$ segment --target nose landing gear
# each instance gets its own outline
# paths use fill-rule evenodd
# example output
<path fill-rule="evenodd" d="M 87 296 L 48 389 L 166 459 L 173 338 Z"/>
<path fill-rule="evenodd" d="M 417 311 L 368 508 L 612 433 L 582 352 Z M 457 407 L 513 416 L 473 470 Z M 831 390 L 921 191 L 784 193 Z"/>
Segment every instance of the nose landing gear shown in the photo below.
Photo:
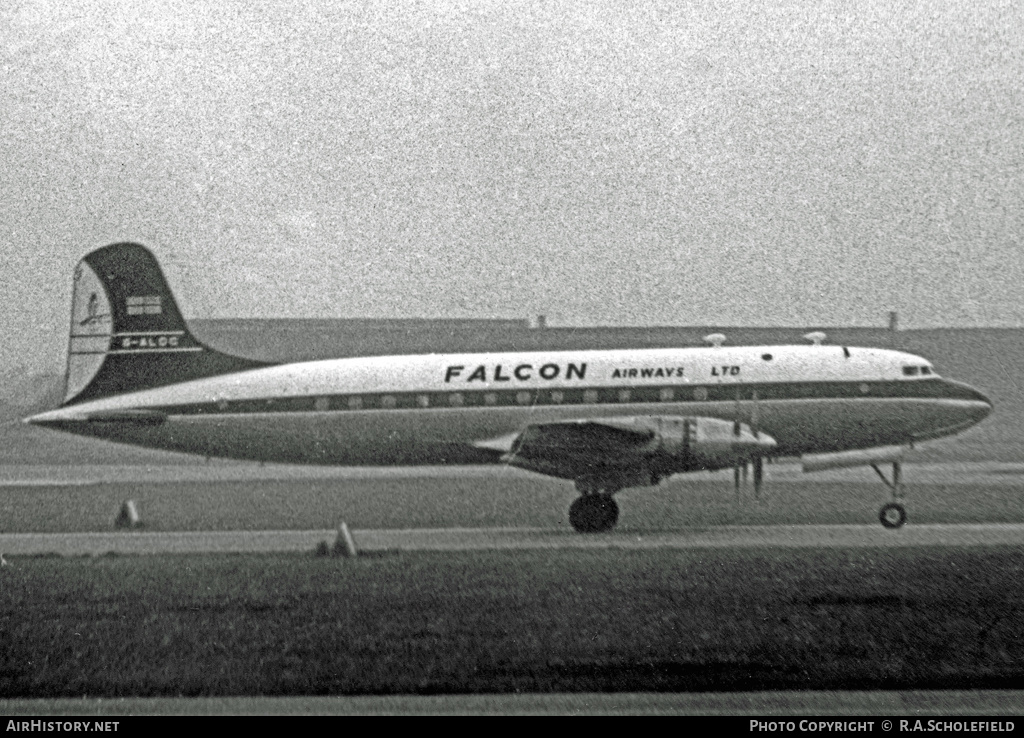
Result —
<path fill-rule="evenodd" d="M 907 517 L 906 511 L 903 505 L 895 500 L 902 499 L 904 495 L 901 477 L 901 465 L 899 461 L 893 461 L 892 481 L 888 480 L 877 464 L 871 464 L 872 467 L 882 480 L 891 490 L 894 501 L 884 505 L 879 512 L 879 520 L 884 527 L 891 529 L 896 529 L 901 527 L 906 523 Z"/>

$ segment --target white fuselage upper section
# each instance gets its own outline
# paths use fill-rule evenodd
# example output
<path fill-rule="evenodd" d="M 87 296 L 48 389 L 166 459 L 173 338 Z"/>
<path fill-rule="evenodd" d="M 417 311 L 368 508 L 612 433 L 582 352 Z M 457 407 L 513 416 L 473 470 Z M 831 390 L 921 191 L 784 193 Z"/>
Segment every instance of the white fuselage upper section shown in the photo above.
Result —
<path fill-rule="evenodd" d="M 336 359 L 287 364 L 192 381 L 80 403 L 35 417 L 40 421 L 82 418 L 90 413 L 165 407 L 196 403 L 306 397 L 337 394 L 424 393 L 522 389 L 527 390 L 599 387 L 688 386 L 711 385 L 914 380 L 922 370 L 935 377 L 930 361 L 913 355 L 889 350 L 827 346 L 766 346 L 665 349 L 463 354 L 437 354 Z M 917 367 L 915 377 L 907 377 L 904 367 Z"/>

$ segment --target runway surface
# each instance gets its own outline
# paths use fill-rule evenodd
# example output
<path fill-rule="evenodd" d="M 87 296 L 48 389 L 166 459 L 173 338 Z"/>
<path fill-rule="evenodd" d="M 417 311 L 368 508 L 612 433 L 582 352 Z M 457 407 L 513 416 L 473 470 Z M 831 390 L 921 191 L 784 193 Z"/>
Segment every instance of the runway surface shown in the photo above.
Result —
<path fill-rule="evenodd" d="M 583 535 L 557 529 L 525 528 L 466 528 L 351 531 L 358 551 L 453 551 L 543 549 L 620 549 L 625 550 L 719 548 L 840 548 L 942 546 L 968 546 L 1024 545 L 1024 524 L 937 524 L 933 525 L 911 525 L 899 530 L 888 530 L 876 525 L 814 525 L 728 526 L 637 534 L 636 532 Z M 90 533 L 16 533 L 0 535 L 0 553 L 10 556 L 53 554 L 68 556 L 119 554 L 218 553 L 255 553 L 313 551 L 322 541 L 333 546 L 339 533 L 333 530 L 308 530 L 304 531 L 118 532 Z"/>
<path fill-rule="evenodd" d="M 85 465 L 58 466 L 19 464 L 0 465 L 0 487 L 67 486 L 143 482 L 155 483 L 272 480 L 390 479 L 427 478 L 466 478 L 483 479 L 499 477 L 538 479 L 535 474 L 506 466 L 336 467 L 299 466 L 214 460 L 209 463 L 143 466 Z M 966 483 L 989 485 L 1020 485 L 1024 480 L 1024 464 L 1005 462 L 969 462 L 925 463 L 909 462 L 904 465 L 904 481 L 914 484 L 943 484 Z M 768 481 L 816 480 L 820 482 L 879 482 L 870 467 L 830 470 L 804 474 L 799 463 L 779 462 L 765 467 Z M 732 470 L 712 472 L 694 472 L 672 478 L 678 480 L 699 481 L 732 479 Z"/>

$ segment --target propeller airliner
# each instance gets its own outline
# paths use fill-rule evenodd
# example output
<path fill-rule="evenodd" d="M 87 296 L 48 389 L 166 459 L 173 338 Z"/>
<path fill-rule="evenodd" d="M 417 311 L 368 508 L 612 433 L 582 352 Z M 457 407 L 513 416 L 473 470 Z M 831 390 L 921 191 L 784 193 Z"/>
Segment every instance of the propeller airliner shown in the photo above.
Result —
<path fill-rule="evenodd" d="M 201 343 L 190 331 L 154 256 L 138 243 L 116 243 L 88 253 L 75 269 L 65 395 L 59 408 L 27 418 L 26 423 L 141 446 L 217 457 L 303 464 L 376 466 L 387 465 L 504 464 L 574 482 L 579 495 L 568 511 L 574 529 L 588 533 L 611 530 L 620 514 L 613 494 L 623 489 L 656 485 L 673 474 L 716 469 L 752 470 L 755 491 L 761 488 L 766 458 L 801 457 L 805 471 L 870 464 L 892 490 L 894 498 L 879 511 L 882 524 L 893 529 L 905 524 L 900 463 L 913 444 L 961 432 L 988 416 L 991 402 L 971 386 L 939 377 L 929 360 L 899 351 L 822 344 L 823 334 L 809 334 L 810 345 L 727 347 L 720 333 L 707 337 L 708 346 L 687 348 L 415 355 L 351 358 L 275 364 L 229 355 Z M 880 470 L 882 464 L 892 464 L 891 480 Z"/>

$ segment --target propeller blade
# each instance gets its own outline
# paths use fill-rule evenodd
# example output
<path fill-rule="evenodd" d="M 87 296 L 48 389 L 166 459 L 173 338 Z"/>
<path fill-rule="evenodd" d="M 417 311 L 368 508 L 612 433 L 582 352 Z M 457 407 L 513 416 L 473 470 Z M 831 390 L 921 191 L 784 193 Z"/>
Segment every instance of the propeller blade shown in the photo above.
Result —
<path fill-rule="evenodd" d="M 751 416 L 751 426 L 752 432 L 755 438 L 759 438 L 759 408 L 758 395 L 755 390 L 752 394 L 753 406 Z"/>

